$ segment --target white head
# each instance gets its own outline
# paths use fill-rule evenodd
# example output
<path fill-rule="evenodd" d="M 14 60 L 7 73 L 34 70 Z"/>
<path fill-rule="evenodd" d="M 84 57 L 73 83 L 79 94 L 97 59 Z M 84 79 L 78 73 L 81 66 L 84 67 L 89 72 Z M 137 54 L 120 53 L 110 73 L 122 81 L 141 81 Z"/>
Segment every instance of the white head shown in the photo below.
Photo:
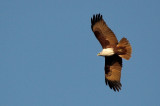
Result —
<path fill-rule="evenodd" d="M 110 56 L 114 54 L 114 52 L 113 48 L 107 48 L 105 49 L 103 49 L 99 54 L 98 52 L 97 56 Z"/>

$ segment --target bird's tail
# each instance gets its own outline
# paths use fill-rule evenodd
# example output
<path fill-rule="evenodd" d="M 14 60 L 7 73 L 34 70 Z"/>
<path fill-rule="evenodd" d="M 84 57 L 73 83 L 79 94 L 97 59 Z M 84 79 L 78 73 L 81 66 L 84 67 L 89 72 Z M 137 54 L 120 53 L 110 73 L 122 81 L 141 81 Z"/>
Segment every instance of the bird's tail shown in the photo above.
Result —
<path fill-rule="evenodd" d="M 117 46 L 117 50 L 116 51 L 119 56 L 127 60 L 129 60 L 131 56 L 132 50 L 132 48 L 129 42 L 126 38 L 122 38 L 118 44 Z"/>

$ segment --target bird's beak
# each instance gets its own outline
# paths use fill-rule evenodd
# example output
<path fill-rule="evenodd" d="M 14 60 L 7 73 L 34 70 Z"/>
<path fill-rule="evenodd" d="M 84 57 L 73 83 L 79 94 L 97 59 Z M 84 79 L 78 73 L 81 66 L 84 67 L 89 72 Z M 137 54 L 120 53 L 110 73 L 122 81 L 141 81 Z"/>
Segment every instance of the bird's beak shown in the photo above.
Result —
<path fill-rule="evenodd" d="M 97 56 L 100 56 L 100 53 L 98 53 Z"/>

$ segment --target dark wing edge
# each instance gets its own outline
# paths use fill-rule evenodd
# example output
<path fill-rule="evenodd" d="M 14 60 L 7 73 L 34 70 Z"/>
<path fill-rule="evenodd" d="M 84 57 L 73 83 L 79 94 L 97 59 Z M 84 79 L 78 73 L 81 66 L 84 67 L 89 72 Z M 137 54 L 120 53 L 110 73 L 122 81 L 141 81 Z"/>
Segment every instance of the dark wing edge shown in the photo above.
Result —
<path fill-rule="evenodd" d="M 120 91 L 122 86 L 120 82 L 114 81 L 109 80 L 105 78 L 105 82 L 107 86 L 108 84 L 111 90 L 112 89 L 112 87 L 115 92 L 118 91 L 119 92 Z"/>
<path fill-rule="evenodd" d="M 91 28 L 93 31 L 93 26 L 98 22 L 101 20 L 102 20 L 102 16 L 99 12 L 99 14 L 93 15 L 93 18 L 91 18 Z"/>
<path fill-rule="evenodd" d="M 107 85 L 116 92 L 117 91 L 119 92 L 121 90 L 122 84 L 120 82 L 121 73 L 122 63 L 122 58 L 115 54 L 115 55 L 109 57 L 105 57 L 105 81 L 106 85 Z"/>

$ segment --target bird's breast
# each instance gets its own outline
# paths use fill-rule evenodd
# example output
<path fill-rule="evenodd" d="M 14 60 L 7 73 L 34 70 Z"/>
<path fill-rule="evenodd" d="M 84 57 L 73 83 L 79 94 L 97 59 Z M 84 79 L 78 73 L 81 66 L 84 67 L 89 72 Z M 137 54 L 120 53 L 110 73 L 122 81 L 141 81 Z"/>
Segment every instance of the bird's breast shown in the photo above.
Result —
<path fill-rule="evenodd" d="M 107 49 L 103 49 L 101 53 L 102 53 L 103 56 L 111 56 L 115 53 L 114 52 L 113 48 L 105 48 Z"/>

